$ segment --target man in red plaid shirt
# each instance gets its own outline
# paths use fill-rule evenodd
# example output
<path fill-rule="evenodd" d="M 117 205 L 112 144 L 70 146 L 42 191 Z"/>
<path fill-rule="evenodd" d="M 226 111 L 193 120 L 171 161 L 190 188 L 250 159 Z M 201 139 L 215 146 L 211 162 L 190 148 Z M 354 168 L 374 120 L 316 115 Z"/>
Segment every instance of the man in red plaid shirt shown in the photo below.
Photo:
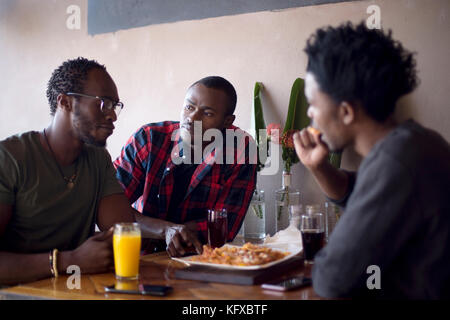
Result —
<path fill-rule="evenodd" d="M 201 243 L 207 243 L 207 209 L 226 209 L 228 213 L 228 241 L 233 240 L 241 226 L 256 184 L 256 152 L 252 153 L 254 142 L 248 134 L 233 125 L 236 102 L 236 93 L 234 87 L 222 77 L 206 77 L 196 82 L 188 89 L 182 110 L 180 123 L 169 121 L 144 125 L 128 140 L 114 164 L 117 171 L 117 177 L 134 208 L 143 214 L 138 219 L 144 235 L 156 239 L 161 239 L 158 245 L 153 244 L 147 251 L 157 251 L 165 248 L 171 256 L 184 255 L 188 247 L 194 247 L 199 254 L 202 250 Z M 205 136 L 214 131 L 219 133 L 220 137 L 211 142 Z M 234 135 L 231 143 L 224 133 Z"/>

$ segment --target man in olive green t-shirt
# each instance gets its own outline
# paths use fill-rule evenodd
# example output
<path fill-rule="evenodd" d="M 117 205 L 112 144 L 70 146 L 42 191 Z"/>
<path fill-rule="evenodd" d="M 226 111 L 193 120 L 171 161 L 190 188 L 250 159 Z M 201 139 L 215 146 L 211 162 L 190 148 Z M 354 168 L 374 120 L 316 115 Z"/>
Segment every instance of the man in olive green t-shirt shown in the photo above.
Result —
<path fill-rule="evenodd" d="M 181 249 L 182 242 L 194 245 L 200 251 L 201 246 L 192 231 L 181 225 L 143 216 L 132 208 L 116 179 L 110 156 L 104 147 L 107 139 L 113 133 L 115 121 L 123 106 L 119 99 L 116 86 L 105 67 L 92 60 L 80 58 L 66 61 L 54 71 L 48 83 L 47 93 L 52 117 L 52 123 L 41 132 L 32 131 L 10 137 L 0 142 L 0 285 L 31 281 L 66 272 L 69 265 L 78 265 L 83 273 L 96 273 L 111 271 L 113 266 L 112 241 L 112 226 L 119 222 L 139 222 L 143 238 L 165 239 L 167 243 Z M 96 223 L 102 232 L 98 234 L 94 233 Z"/>
<path fill-rule="evenodd" d="M 55 258 L 56 271 L 64 274 L 69 265 L 78 265 L 83 273 L 93 273 L 110 271 L 113 265 L 112 248 L 112 225 L 119 222 L 135 222 L 134 213 L 116 180 L 110 157 L 105 148 L 106 140 L 113 132 L 113 122 L 117 120 L 117 114 L 122 107 L 114 82 L 103 66 L 92 60 L 79 58 L 67 61 L 54 71 L 48 85 L 47 93 L 53 118 L 51 124 L 41 132 L 33 131 L 10 137 L 0 142 L 0 284 L 10 284 L 35 280 L 51 276 L 55 271 L 50 265 L 51 259 Z M 102 232 L 94 235 L 95 223 Z"/>
<path fill-rule="evenodd" d="M 60 166 L 63 176 L 54 158 L 46 151 L 41 143 L 39 132 L 33 131 L 10 137 L 0 143 L 0 162 L 2 166 L 0 173 L 0 202 L 14 205 L 14 214 L 11 218 L 0 242 L 0 250 L 6 250 L 19 253 L 37 253 L 56 247 L 60 250 L 74 250 L 93 234 L 97 216 L 96 215 L 99 200 L 111 195 L 122 193 L 122 189 L 115 178 L 110 156 L 104 148 L 100 148 L 89 145 L 83 145 L 81 153 L 75 162 L 67 166 Z M 76 174 L 73 183 L 70 187 L 63 177 L 70 176 Z"/>

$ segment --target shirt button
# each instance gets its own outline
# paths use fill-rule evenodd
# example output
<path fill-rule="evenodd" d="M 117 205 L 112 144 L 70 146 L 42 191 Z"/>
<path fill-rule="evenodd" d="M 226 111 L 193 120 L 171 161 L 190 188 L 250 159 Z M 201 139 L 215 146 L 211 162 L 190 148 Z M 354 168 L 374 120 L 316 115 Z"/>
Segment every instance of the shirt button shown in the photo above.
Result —
<path fill-rule="evenodd" d="M 157 196 L 158 200 L 160 197 L 159 193 Z"/>
<path fill-rule="evenodd" d="M 166 168 L 166 171 L 170 171 L 170 168 Z"/>

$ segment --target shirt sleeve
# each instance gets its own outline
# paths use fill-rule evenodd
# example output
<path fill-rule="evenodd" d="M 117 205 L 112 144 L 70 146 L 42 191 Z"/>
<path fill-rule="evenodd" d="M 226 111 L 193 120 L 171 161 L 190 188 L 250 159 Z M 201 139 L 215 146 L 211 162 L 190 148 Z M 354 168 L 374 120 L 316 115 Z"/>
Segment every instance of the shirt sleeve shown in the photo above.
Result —
<path fill-rule="evenodd" d="M 379 155 L 383 159 L 371 160 L 376 163 L 365 164 L 364 169 L 360 169 L 354 191 L 350 197 L 344 214 L 338 222 L 326 246 L 317 253 L 312 273 L 314 290 L 320 295 L 326 297 L 342 297 L 369 294 L 366 282 L 369 276 L 366 269 L 373 264 L 380 268 L 381 274 L 386 270 L 416 229 L 421 217 L 415 211 L 419 207 L 412 196 L 413 180 L 412 176 L 402 164 L 386 155 Z"/>
<path fill-rule="evenodd" d="M 103 157 L 103 167 L 105 168 L 105 172 L 103 180 L 101 198 L 114 194 L 123 194 L 123 190 L 116 178 L 115 174 L 116 174 L 111 158 L 108 152 L 105 149 Z"/>
<path fill-rule="evenodd" d="M 16 161 L 12 157 L 1 145 L 0 148 L 0 203 L 11 205 L 15 203 L 15 193 L 17 189 L 18 177 L 18 169 Z"/>
<path fill-rule="evenodd" d="M 148 142 L 149 138 L 143 128 L 140 128 L 134 135 L 130 137 L 125 146 L 122 148 L 120 156 L 113 163 L 116 170 L 116 177 L 123 189 L 125 194 L 132 204 L 143 194 L 145 179 L 144 180 L 145 172 L 144 168 L 145 166 L 145 160 L 149 154 L 148 149 Z"/>

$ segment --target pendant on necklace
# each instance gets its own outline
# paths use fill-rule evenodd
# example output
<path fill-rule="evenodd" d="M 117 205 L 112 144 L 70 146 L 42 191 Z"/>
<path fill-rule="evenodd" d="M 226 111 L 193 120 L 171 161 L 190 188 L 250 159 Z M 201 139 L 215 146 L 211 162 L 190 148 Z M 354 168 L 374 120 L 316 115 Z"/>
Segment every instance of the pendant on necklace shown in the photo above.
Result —
<path fill-rule="evenodd" d="M 73 175 L 69 178 L 64 177 L 64 178 L 67 182 L 67 185 L 68 189 L 72 189 L 74 186 L 74 181 L 76 178 L 76 174 Z"/>
<path fill-rule="evenodd" d="M 44 128 L 44 132 L 43 132 L 46 143 L 54 160 L 55 160 L 57 166 L 60 173 L 63 178 L 67 183 L 67 187 L 68 189 L 72 189 L 74 186 L 74 182 L 76 178 L 77 174 L 76 171 L 76 167 L 75 169 L 75 173 L 69 178 L 65 177 L 63 172 L 59 165 L 55 155 L 52 149 L 47 137 L 46 131 Z"/>

